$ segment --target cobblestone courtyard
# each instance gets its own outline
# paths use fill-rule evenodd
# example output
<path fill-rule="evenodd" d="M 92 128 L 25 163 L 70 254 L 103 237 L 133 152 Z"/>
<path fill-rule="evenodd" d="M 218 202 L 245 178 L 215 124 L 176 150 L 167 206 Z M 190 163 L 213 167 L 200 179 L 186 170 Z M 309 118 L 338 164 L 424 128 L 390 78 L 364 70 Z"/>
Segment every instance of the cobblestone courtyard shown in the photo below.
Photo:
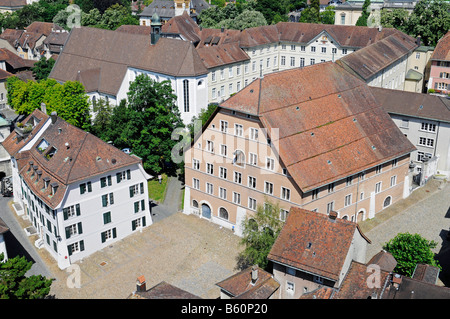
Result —
<path fill-rule="evenodd" d="M 52 285 L 51 294 L 58 298 L 127 298 L 136 288 L 136 278 L 144 274 L 149 289 L 163 280 L 203 298 L 219 298 L 219 289 L 215 284 L 236 272 L 234 269 L 236 265 L 235 257 L 240 249 L 239 238 L 230 231 L 197 217 L 176 213 L 146 228 L 140 233 L 136 233 L 92 255 L 77 263 L 81 270 L 81 288 L 68 288 L 67 279 L 72 273 L 60 270 L 56 267 L 51 268 L 57 279 Z"/>

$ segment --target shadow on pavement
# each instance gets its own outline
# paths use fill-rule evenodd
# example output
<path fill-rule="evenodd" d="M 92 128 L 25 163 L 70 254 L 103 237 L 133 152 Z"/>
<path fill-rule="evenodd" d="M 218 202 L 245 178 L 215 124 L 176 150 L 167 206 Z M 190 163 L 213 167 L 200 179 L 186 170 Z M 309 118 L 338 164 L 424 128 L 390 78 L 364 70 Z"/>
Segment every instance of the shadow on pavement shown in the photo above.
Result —
<path fill-rule="evenodd" d="M 4 235 L 5 241 L 7 244 L 7 251 L 8 257 L 9 259 L 13 258 L 17 256 L 23 256 L 27 259 L 25 260 L 35 263 L 35 261 L 22 245 L 19 242 L 11 231 L 9 231 L 5 234 Z"/>
<path fill-rule="evenodd" d="M 435 258 L 439 261 L 439 265 L 443 268 L 442 269 L 439 274 L 439 279 L 443 282 L 446 287 L 450 287 L 450 238 L 450 234 L 449 230 L 442 229 L 440 233 L 440 237 L 442 238 L 442 245 L 440 251 L 436 254 Z"/>

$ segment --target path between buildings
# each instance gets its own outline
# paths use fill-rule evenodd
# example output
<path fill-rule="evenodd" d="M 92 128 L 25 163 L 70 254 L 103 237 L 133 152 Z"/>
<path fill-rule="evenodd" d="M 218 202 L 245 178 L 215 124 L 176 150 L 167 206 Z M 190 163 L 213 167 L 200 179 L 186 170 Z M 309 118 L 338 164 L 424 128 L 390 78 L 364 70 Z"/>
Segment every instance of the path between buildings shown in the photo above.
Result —
<path fill-rule="evenodd" d="M 150 201 L 151 205 L 151 209 L 152 217 L 153 222 L 157 222 L 181 210 L 181 204 L 182 196 L 184 189 L 182 182 L 176 177 L 171 176 L 168 180 L 166 193 L 165 198 L 163 203 L 159 203 L 157 204 Z"/>

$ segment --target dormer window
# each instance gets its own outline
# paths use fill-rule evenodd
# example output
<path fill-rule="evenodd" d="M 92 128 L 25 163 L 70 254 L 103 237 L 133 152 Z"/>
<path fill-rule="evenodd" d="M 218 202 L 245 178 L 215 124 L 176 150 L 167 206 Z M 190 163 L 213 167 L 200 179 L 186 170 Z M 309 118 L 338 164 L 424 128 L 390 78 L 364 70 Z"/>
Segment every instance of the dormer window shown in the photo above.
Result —
<path fill-rule="evenodd" d="M 45 155 L 45 158 L 48 160 L 52 158 L 57 151 L 57 149 L 52 146 L 53 147 L 50 147 L 48 151 Z"/>
<path fill-rule="evenodd" d="M 39 144 L 37 147 L 37 150 L 41 153 L 45 152 L 49 145 L 47 141 L 44 138 Z"/>
<path fill-rule="evenodd" d="M 46 190 L 48 188 L 50 180 L 50 178 L 46 177 L 43 179 L 44 183 L 44 190 Z"/>
<path fill-rule="evenodd" d="M 58 187 L 58 185 L 55 181 L 55 183 L 52 183 L 51 186 L 51 194 L 52 196 L 55 195 L 56 192 Z"/>

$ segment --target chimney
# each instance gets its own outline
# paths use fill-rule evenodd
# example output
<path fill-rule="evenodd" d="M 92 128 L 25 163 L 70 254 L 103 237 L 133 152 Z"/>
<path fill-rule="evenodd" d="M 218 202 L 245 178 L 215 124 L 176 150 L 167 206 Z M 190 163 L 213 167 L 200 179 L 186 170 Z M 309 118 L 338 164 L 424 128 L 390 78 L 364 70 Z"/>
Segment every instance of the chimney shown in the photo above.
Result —
<path fill-rule="evenodd" d="M 392 277 L 392 283 L 395 289 L 398 290 L 400 285 L 402 282 L 402 278 L 400 274 L 394 274 Z"/>
<path fill-rule="evenodd" d="M 421 36 L 417 36 L 416 41 L 416 43 L 419 47 L 421 44 Z"/>
<path fill-rule="evenodd" d="M 335 221 L 337 217 L 337 215 L 338 215 L 336 211 L 331 211 L 329 214 L 329 216 L 330 220 Z"/>
<path fill-rule="evenodd" d="M 258 279 L 258 267 L 259 266 L 256 265 L 252 266 L 251 273 L 251 284 L 254 285 Z"/>
<path fill-rule="evenodd" d="M 41 111 L 46 114 L 47 114 L 46 105 L 45 103 L 41 103 Z"/>
<path fill-rule="evenodd" d="M 57 119 L 57 112 L 55 111 L 54 110 L 51 114 L 51 120 L 52 124 L 56 124 L 55 123 Z"/>
<path fill-rule="evenodd" d="M 221 29 L 221 33 L 225 32 L 224 31 L 224 27 L 222 25 Z"/>
<path fill-rule="evenodd" d="M 139 277 L 138 276 L 136 284 L 137 286 L 137 292 L 145 292 L 146 290 L 146 283 L 145 278 L 143 275 Z"/>

